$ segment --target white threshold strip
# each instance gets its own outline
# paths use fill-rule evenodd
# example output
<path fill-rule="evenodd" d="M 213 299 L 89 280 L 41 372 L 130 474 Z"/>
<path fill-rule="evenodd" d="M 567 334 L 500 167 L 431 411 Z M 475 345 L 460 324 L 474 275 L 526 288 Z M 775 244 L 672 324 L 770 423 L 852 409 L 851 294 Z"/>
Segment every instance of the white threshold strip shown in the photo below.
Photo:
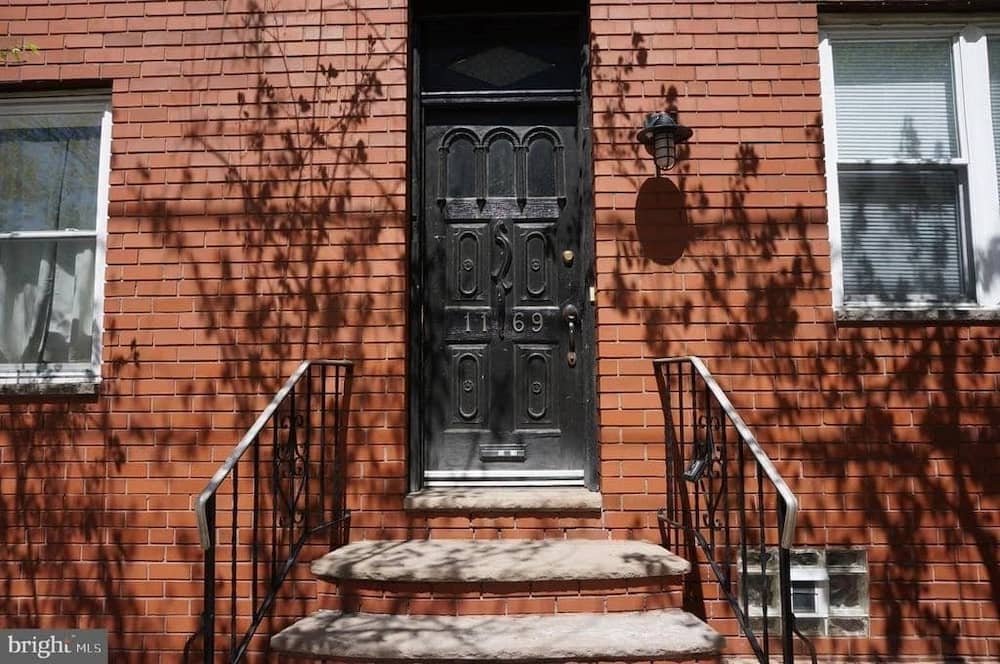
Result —
<path fill-rule="evenodd" d="M 438 487 L 478 486 L 482 487 L 555 486 L 584 486 L 584 470 L 458 470 L 424 471 L 424 486 L 429 488 Z"/>

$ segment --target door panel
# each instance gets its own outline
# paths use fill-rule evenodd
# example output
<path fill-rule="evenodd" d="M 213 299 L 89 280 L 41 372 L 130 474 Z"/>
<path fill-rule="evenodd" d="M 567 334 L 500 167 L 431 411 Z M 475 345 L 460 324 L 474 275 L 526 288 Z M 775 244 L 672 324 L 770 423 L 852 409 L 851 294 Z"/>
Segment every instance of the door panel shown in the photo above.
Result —
<path fill-rule="evenodd" d="M 593 358 L 589 329 L 593 319 L 586 295 L 579 182 L 580 138 L 572 108 L 426 111 L 424 133 L 423 273 L 425 298 L 422 313 L 424 484 L 489 483 L 583 484 L 588 445 L 592 444 L 591 418 L 581 411 L 592 406 Z"/>

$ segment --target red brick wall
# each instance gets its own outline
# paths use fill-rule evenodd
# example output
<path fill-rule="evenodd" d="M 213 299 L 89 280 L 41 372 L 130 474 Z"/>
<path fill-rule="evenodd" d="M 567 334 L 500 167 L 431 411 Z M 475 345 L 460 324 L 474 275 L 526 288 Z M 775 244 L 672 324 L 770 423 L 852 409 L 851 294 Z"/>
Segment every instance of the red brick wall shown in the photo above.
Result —
<path fill-rule="evenodd" d="M 996 325 L 835 324 L 833 319 L 822 156 L 816 5 L 806 2 L 693 2 L 596 2 L 591 9 L 595 45 L 594 102 L 599 314 L 602 484 L 609 507 L 624 507 L 612 526 L 652 526 L 645 490 L 657 490 L 658 429 L 662 422 L 648 360 L 658 356 L 697 354 L 705 359 L 803 502 L 798 542 L 815 546 L 867 546 L 870 555 L 872 638 L 819 640 L 821 652 L 849 657 L 997 657 L 1000 652 L 1000 595 L 997 460 L 1000 456 L 1000 399 L 997 395 L 1000 340 Z M 652 164 L 631 138 L 646 112 L 670 109 L 695 132 L 687 160 L 664 181 L 651 180 Z"/>
<path fill-rule="evenodd" d="M 860 657 L 998 656 L 998 494 L 997 334 L 991 325 L 836 325 L 832 317 L 819 108 L 816 6 L 806 2 L 598 2 L 591 6 L 595 167 L 602 517 L 581 519 L 411 517 L 399 509 L 406 489 L 406 6 L 403 0 L 239 2 L 11 2 L 0 8 L 0 34 L 36 43 L 40 53 L 0 68 L 0 82 L 58 87 L 87 81 L 111 86 L 114 120 L 103 383 L 98 397 L 0 401 L 0 626 L 106 626 L 123 660 L 172 662 L 196 623 L 202 587 L 192 499 L 294 365 L 304 357 L 343 357 L 357 362 L 349 466 L 353 537 L 658 537 L 654 511 L 663 502 L 662 419 L 649 359 L 667 355 L 700 354 L 719 378 L 803 502 L 801 544 L 869 546 L 873 638 L 822 642 L 823 652 Z M 646 112 L 669 108 L 696 131 L 687 159 L 667 179 L 657 179 L 632 139 Z M 711 605 L 715 626 L 731 631 L 723 611 Z"/>
<path fill-rule="evenodd" d="M 305 357 L 347 357 L 357 362 L 352 440 L 358 451 L 351 469 L 354 506 L 364 512 L 383 494 L 403 495 L 404 483 L 405 260 L 406 10 L 403 2 L 174 2 L 5 2 L 0 9 L 0 34 L 36 43 L 39 53 L 0 68 L 0 81 L 58 87 L 83 81 L 111 86 L 114 126 L 102 385 L 97 398 L 23 399 L 0 404 L 2 544 L 0 548 L 0 623 L 4 626 L 73 625 L 109 628 L 116 661 L 176 662 L 201 610 L 201 556 L 192 509 L 195 496 L 294 367 Z"/>

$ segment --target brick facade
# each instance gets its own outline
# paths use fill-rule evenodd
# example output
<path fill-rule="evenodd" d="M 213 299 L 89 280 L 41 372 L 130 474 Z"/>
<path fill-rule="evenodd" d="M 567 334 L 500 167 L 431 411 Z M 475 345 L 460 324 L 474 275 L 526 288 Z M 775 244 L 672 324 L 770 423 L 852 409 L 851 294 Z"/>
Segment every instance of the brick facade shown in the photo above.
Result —
<path fill-rule="evenodd" d="M 12 0 L 0 9 L 0 40 L 34 42 L 40 52 L 0 67 L 4 90 L 110 87 L 114 119 L 102 386 L 97 397 L 5 397 L 0 400 L 0 626 L 108 627 L 117 661 L 173 662 L 197 623 L 202 585 L 192 499 L 301 358 L 342 357 L 356 362 L 348 475 L 353 537 L 570 537 L 659 539 L 655 514 L 663 494 L 663 421 L 650 359 L 690 353 L 704 358 L 802 501 L 801 545 L 868 547 L 871 579 L 871 639 L 819 639 L 820 652 L 857 660 L 1000 658 L 1000 507 L 996 463 L 1000 455 L 1000 336 L 993 324 L 843 324 L 833 318 L 820 111 L 817 5 L 812 2 L 598 1 L 591 4 L 600 471 L 605 510 L 598 519 L 415 517 L 401 510 L 407 487 L 407 7 L 404 0 L 232 2 L 199 1 L 91 2 Z M 659 180 L 633 137 L 646 112 L 670 108 L 696 133 L 678 170 Z M 587 610 L 595 599 L 583 589 L 573 602 L 526 591 L 506 600 L 517 611 Z M 725 606 L 709 602 L 709 621 L 741 648 Z M 640 587 L 637 598 L 601 598 L 609 612 L 645 600 Z"/>

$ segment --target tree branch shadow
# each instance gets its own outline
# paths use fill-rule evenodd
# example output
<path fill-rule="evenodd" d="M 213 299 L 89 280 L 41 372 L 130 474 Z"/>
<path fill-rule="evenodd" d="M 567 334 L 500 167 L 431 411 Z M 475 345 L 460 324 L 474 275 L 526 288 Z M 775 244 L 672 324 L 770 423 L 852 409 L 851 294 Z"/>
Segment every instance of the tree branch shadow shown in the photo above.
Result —
<path fill-rule="evenodd" d="M 612 210 L 603 214 L 597 240 L 615 244 L 602 273 L 608 308 L 644 327 L 644 357 L 703 355 L 803 503 L 799 540 L 801 546 L 866 546 L 870 553 L 872 639 L 820 639 L 821 653 L 858 655 L 890 661 L 910 653 L 917 642 L 930 640 L 934 654 L 954 662 L 979 653 L 962 621 L 1000 614 L 1000 572 L 995 508 L 1000 483 L 990 461 L 1000 457 L 1000 399 L 997 395 L 997 344 L 992 326 L 955 323 L 846 324 L 833 321 L 825 208 L 807 200 L 801 179 L 803 156 L 812 156 L 811 183 L 823 174 L 821 120 L 818 115 L 807 125 L 803 143 L 784 141 L 775 149 L 768 143 L 700 144 L 697 124 L 691 148 L 665 182 L 648 177 L 630 128 L 639 126 L 634 87 L 648 58 L 642 34 L 633 34 L 631 51 L 602 52 L 596 42 L 595 106 L 604 122 L 594 131 L 598 154 L 611 160 L 617 192 L 635 188 L 634 208 L 622 204 L 629 195 L 615 193 Z M 661 88 L 659 106 L 681 117 L 685 106 L 695 107 L 704 93 L 695 85 L 684 95 L 677 87 Z M 732 168 L 724 183 L 717 174 L 720 163 Z"/>

